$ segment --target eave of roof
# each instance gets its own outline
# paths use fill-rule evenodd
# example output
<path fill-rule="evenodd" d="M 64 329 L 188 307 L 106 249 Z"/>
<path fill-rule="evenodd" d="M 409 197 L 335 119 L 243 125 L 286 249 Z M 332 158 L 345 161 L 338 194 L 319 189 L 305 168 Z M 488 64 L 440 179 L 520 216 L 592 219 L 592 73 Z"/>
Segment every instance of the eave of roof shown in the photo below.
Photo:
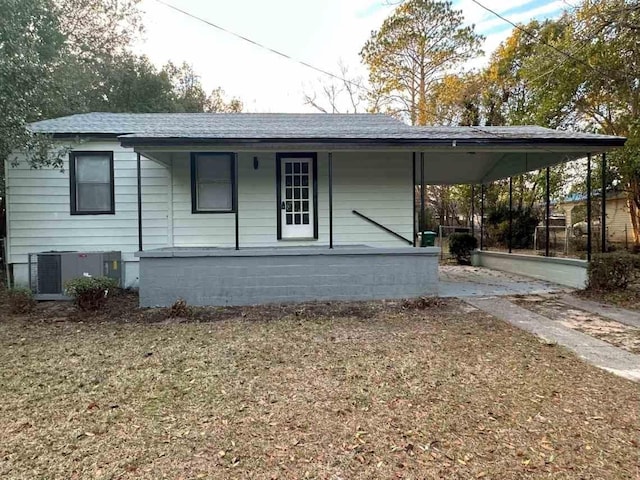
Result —
<path fill-rule="evenodd" d="M 124 147 L 182 147 L 190 145 L 204 146 L 233 145 L 255 146 L 276 144 L 315 145 L 328 145 L 360 147 L 394 147 L 417 148 L 443 147 L 460 148 L 493 148 L 526 149 L 531 148 L 540 149 L 563 150 L 567 149 L 583 151 L 599 151 L 623 146 L 627 138 L 620 137 L 586 138 L 510 138 L 491 136 L 480 138 L 438 138 L 420 137 L 412 135 L 405 137 L 355 137 L 351 138 L 317 137 L 273 137 L 261 138 L 213 137 L 187 137 L 128 135 L 122 135 L 117 137 Z"/>

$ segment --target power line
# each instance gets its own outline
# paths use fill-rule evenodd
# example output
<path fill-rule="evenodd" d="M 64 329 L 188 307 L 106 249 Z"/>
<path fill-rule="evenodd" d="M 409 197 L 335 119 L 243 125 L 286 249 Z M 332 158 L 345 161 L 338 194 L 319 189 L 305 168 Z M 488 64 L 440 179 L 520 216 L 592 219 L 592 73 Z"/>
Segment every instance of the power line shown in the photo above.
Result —
<path fill-rule="evenodd" d="M 205 19 L 166 2 L 162 0 L 154 0 L 158 3 L 198 21 L 206 24 L 223 32 L 233 36 L 241 40 L 291 61 L 295 62 L 305 67 L 340 81 L 365 90 L 369 93 L 372 93 L 364 87 L 362 85 L 342 77 L 326 70 L 322 69 L 302 60 L 297 59 L 287 54 L 244 36 Z"/>

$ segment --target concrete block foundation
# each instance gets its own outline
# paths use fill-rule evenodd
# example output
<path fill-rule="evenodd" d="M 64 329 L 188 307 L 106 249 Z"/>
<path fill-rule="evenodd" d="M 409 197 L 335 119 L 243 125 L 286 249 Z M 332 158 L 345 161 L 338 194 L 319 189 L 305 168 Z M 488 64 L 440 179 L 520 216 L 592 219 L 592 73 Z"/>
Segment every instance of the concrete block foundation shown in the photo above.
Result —
<path fill-rule="evenodd" d="M 169 248 L 140 252 L 140 303 L 141 307 L 169 306 L 182 297 L 189 305 L 245 305 L 323 300 L 358 300 L 406 298 L 437 294 L 439 249 L 431 247 L 423 248 L 375 248 L 360 246 L 330 248 L 315 247 L 293 248 L 254 248 L 238 250 L 215 248 Z"/>

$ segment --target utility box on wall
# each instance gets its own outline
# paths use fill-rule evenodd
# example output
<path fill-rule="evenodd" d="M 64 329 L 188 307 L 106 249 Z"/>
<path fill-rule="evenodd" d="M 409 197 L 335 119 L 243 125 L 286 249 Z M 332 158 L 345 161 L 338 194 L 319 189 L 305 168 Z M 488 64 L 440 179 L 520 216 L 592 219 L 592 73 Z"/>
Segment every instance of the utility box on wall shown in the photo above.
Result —
<path fill-rule="evenodd" d="M 69 299 L 64 294 L 64 284 L 70 280 L 86 276 L 97 277 L 104 276 L 115 279 L 121 286 L 122 276 L 122 269 L 121 252 L 117 251 L 103 252 L 83 252 L 71 251 L 57 252 L 53 251 L 29 254 L 29 286 L 37 300 L 54 300 Z"/>

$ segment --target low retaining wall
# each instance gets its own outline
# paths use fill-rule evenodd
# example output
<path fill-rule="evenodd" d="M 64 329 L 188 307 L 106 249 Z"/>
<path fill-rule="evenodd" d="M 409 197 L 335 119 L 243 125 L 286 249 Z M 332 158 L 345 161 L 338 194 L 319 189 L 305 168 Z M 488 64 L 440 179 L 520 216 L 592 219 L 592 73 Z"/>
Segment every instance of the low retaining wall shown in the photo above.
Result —
<path fill-rule="evenodd" d="M 423 248 L 393 248 L 339 247 L 332 249 L 315 247 L 299 248 L 282 247 L 235 250 L 208 248 L 161 249 L 138 253 L 140 260 L 140 303 L 141 307 L 168 306 L 181 298 L 191 305 L 244 305 L 322 300 L 356 300 L 405 298 L 437 294 L 439 249 L 431 247 Z"/>
<path fill-rule="evenodd" d="M 475 266 L 480 266 L 534 278 L 574 288 L 585 288 L 587 281 L 587 270 L 588 262 L 584 260 L 519 254 L 499 252 L 481 251 L 474 251 L 471 262 Z"/>

